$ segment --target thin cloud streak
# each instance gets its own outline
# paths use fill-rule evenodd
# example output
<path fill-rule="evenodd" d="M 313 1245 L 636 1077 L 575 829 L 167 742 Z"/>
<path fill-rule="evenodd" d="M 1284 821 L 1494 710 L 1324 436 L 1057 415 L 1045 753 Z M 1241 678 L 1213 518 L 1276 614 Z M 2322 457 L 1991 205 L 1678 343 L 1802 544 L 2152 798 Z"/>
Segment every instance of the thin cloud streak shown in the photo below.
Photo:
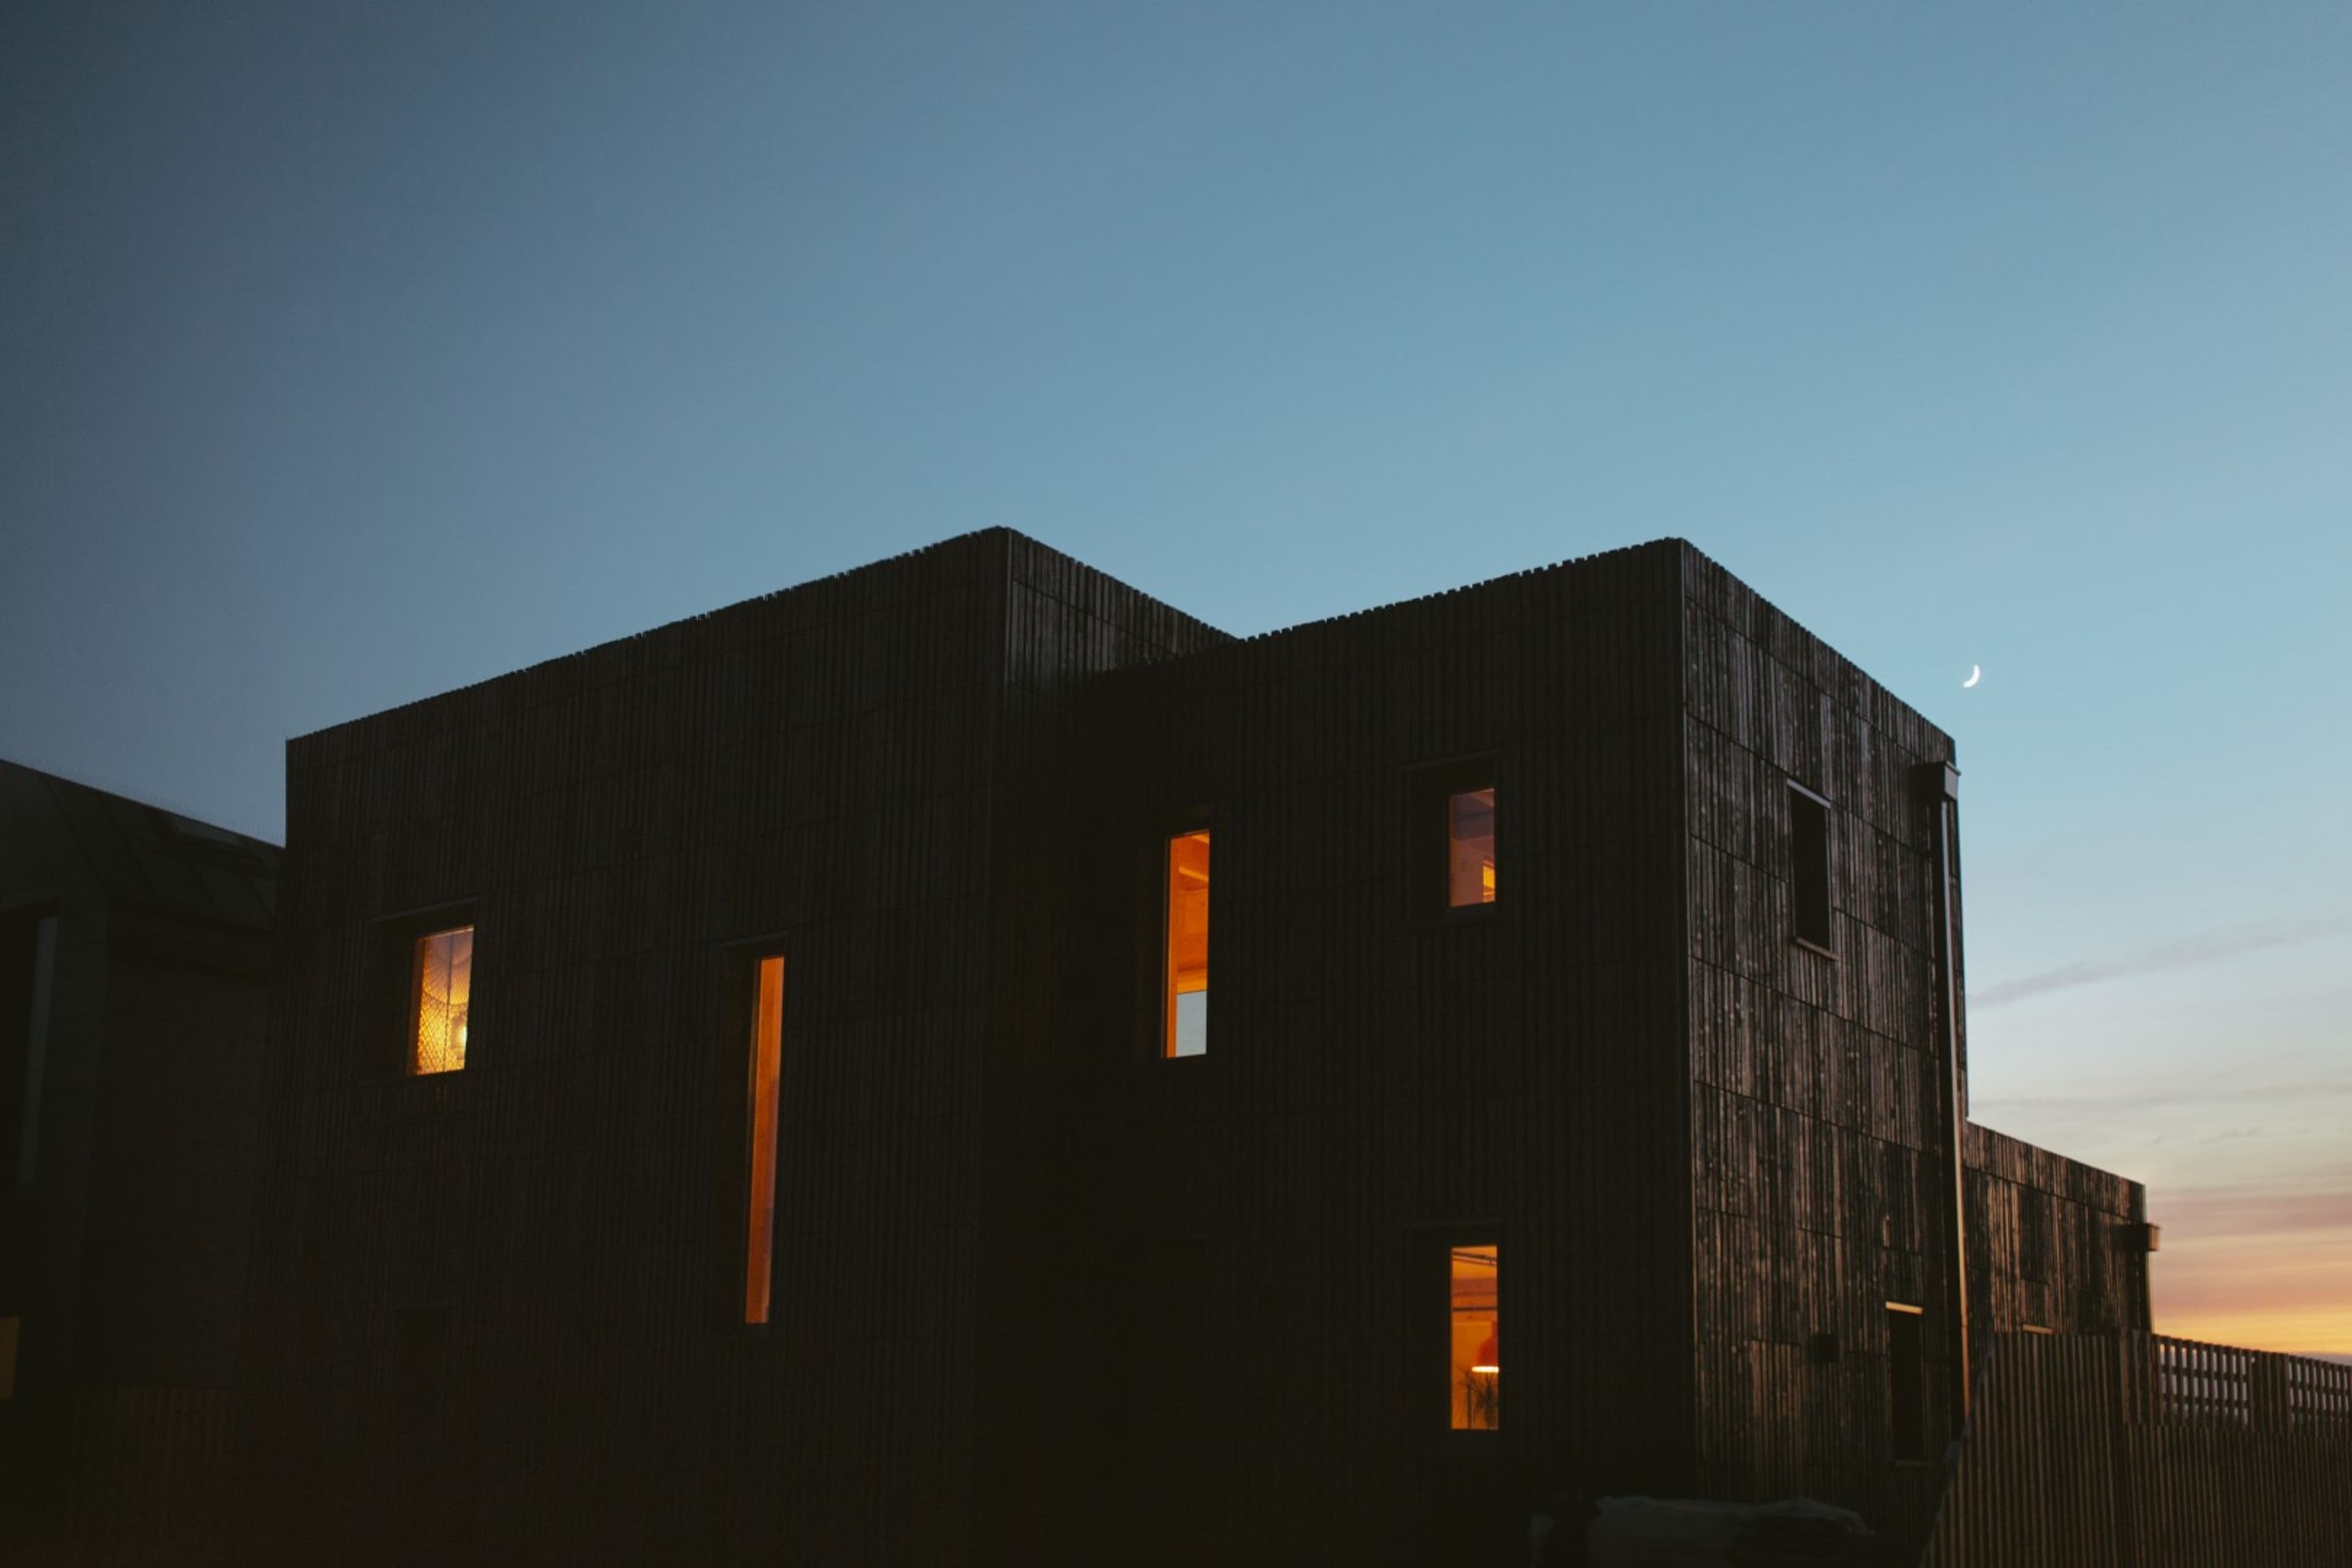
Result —
<path fill-rule="evenodd" d="M 2186 938 L 2148 946 L 2109 960 L 2085 960 L 2031 974 L 1969 994 L 1969 1004 L 1979 1012 L 2000 1007 L 2037 995 L 2135 976 L 2211 965 L 2256 952 L 2299 945 L 2344 931 L 2352 922 L 2338 915 L 2316 919 L 2274 920 L 2215 929 Z"/>
<path fill-rule="evenodd" d="M 2308 1107 L 2312 1101 L 2352 1094 L 2352 1080 L 2313 1080 L 2282 1083 L 2243 1083 L 2218 1079 L 2161 1084 L 2122 1094 L 2091 1091 L 2073 1095 L 2003 1096 L 1971 1100 L 1970 1119 L 1983 1123 L 1996 1119 L 1986 1112 L 2051 1111 L 2089 1111 L 2108 1112 L 2231 1102 L 2274 1103 L 2283 1107 Z"/>

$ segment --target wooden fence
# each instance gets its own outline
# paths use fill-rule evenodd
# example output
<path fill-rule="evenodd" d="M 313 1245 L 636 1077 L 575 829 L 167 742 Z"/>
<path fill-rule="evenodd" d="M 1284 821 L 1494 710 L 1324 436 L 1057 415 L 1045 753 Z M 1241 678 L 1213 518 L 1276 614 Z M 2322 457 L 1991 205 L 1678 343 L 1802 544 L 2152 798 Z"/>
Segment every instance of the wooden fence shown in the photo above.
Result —
<path fill-rule="evenodd" d="M 1984 1368 L 1973 1417 L 1922 1562 L 1922 1568 L 2202 1568 L 2253 1564 L 2352 1568 L 2352 1366 L 2138 1333 L 2089 1336 L 1999 1335 Z"/>

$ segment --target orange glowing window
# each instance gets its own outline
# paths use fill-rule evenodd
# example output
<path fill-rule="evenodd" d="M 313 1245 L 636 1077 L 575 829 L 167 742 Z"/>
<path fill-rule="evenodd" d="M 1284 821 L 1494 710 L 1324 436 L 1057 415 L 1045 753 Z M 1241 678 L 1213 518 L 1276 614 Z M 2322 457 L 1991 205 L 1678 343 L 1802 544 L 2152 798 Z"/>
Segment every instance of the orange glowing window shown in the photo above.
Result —
<path fill-rule="evenodd" d="M 1496 902 L 1495 790 L 1494 786 L 1449 794 L 1447 800 L 1448 865 L 1448 907 L 1457 909 Z"/>
<path fill-rule="evenodd" d="M 1210 834 L 1204 829 L 1172 836 L 1167 842 L 1162 1056 L 1171 1058 L 1203 1055 L 1207 1049 Z"/>
<path fill-rule="evenodd" d="M 744 1287 L 744 1322 L 763 1324 L 769 1321 L 772 1286 L 784 959 L 773 954 L 758 960 L 751 1039 L 747 1058 L 747 1221 Z"/>
<path fill-rule="evenodd" d="M 1451 1429 L 1457 1431 L 1486 1431 L 1500 1428 L 1499 1300 L 1499 1247 L 1494 1245 L 1456 1245 L 1450 1249 L 1450 1322 Z"/>
<path fill-rule="evenodd" d="M 461 1070 L 466 1064 L 474 927 L 468 926 L 425 935 L 416 940 L 414 959 L 407 1069 L 413 1076 Z"/>

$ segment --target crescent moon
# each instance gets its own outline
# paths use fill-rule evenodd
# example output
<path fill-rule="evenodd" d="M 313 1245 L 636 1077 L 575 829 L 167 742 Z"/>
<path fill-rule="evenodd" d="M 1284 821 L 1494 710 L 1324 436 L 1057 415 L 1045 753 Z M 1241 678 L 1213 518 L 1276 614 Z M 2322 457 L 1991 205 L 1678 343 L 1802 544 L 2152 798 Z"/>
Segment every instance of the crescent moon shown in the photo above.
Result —
<path fill-rule="evenodd" d="M 1981 676 L 1981 665 L 1972 666 L 1971 675 L 1963 683 L 1964 689 L 1973 689 L 1979 682 Z"/>

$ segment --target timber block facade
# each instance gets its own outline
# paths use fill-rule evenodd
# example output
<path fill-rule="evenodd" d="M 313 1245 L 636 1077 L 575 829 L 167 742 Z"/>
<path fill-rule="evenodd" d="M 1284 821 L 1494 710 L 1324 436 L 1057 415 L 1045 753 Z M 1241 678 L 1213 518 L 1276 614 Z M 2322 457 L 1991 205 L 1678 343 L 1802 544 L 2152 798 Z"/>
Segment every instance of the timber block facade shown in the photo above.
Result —
<path fill-rule="evenodd" d="M 977 533 L 294 741 L 247 1333 L 249 1560 L 295 1562 L 1281 1563 L 1472 1561 L 1512 1501 L 1566 1490 L 1760 1499 L 1803 1491 L 1915 1536 L 1939 1492 L 1964 1328 L 2148 1328 L 2140 1189 L 1966 1123 L 1958 859 L 1948 738 L 1686 543 L 1667 540 L 1255 638 L 1235 639 L 1014 532 Z"/>

